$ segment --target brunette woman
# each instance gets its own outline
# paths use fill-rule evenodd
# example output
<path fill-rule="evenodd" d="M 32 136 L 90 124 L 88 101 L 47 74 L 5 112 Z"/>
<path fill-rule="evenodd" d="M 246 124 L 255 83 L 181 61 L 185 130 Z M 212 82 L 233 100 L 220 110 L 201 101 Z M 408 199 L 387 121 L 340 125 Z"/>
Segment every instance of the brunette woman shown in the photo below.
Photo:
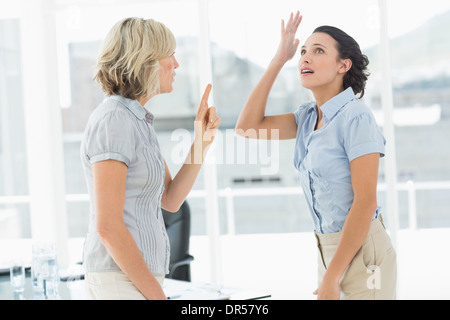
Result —
<path fill-rule="evenodd" d="M 377 125 L 369 108 L 360 100 L 364 95 L 366 81 L 368 76 L 367 67 L 369 62 L 354 39 L 338 28 L 327 26 L 318 27 L 300 49 L 299 69 L 301 85 L 313 93 L 315 101 L 304 103 L 293 113 L 271 116 L 265 116 L 268 97 L 274 82 L 285 63 L 293 58 L 299 46 L 299 40 L 294 38 L 303 17 L 298 13 L 291 15 L 286 25 L 282 20 L 280 43 L 277 52 L 260 81 L 252 92 L 242 110 L 236 126 L 236 133 L 249 138 L 259 138 L 262 129 L 266 131 L 260 138 L 270 137 L 274 129 L 280 139 L 296 139 L 294 154 L 294 164 L 299 172 L 302 186 L 314 224 L 319 250 L 319 285 L 315 293 L 319 299 L 396 299 L 396 255 L 384 226 L 377 201 L 377 185 L 379 162 L 385 151 L 385 140 Z"/>

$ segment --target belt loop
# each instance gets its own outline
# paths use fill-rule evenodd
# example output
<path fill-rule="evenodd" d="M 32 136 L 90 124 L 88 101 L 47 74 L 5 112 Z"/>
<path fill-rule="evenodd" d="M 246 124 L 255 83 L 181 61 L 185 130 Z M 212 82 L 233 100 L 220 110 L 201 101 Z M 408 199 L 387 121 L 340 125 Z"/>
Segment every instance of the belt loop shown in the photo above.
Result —
<path fill-rule="evenodd" d="M 378 216 L 378 218 L 382 225 L 384 229 L 386 229 L 383 219 L 381 212 Z"/>
<path fill-rule="evenodd" d="M 318 236 L 316 232 L 314 232 L 315 237 L 316 239 L 317 245 L 319 248 L 320 244 L 320 241 Z"/>
<path fill-rule="evenodd" d="M 324 268 L 327 269 L 327 266 L 324 259 L 322 248 L 322 246 L 320 242 L 320 239 L 317 233 L 315 232 L 314 231 L 315 238 L 316 236 L 317 243 L 317 247 L 319 252 L 318 253 L 322 262 Z"/>

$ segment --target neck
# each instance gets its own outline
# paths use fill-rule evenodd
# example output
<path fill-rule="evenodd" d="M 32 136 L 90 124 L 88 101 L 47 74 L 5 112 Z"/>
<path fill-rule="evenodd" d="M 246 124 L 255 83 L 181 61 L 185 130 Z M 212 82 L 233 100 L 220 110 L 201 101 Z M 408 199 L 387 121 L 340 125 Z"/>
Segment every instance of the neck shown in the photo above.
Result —
<path fill-rule="evenodd" d="M 145 105 L 154 95 L 150 95 L 152 96 L 143 96 L 139 97 L 136 99 L 142 106 L 143 108 Z"/>
<path fill-rule="evenodd" d="M 323 88 L 318 88 L 312 91 L 318 107 L 320 109 L 321 105 L 322 106 L 328 101 L 334 97 L 338 95 L 344 91 L 343 85 L 342 84 L 339 86 Z"/>
<path fill-rule="evenodd" d="M 312 92 L 315 98 L 317 104 L 318 116 L 315 128 L 315 131 L 319 129 L 324 125 L 322 119 L 323 121 L 323 114 L 321 108 L 325 103 L 342 92 L 344 91 L 344 89 L 342 84 L 342 82 L 340 86 L 329 86 L 325 88 L 315 88 Z"/>

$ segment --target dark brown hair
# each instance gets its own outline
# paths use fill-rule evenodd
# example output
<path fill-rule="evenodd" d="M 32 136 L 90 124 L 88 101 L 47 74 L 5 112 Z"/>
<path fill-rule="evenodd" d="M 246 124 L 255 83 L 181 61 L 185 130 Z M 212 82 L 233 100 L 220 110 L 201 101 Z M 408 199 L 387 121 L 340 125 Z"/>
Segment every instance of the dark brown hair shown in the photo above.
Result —
<path fill-rule="evenodd" d="M 344 89 L 350 88 L 351 86 L 356 96 L 356 94 L 360 93 L 360 98 L 364 97 L 366 82 L 370 74 L 367 69 L 369 62 L 368 57 L 362 53 L 359 45 L 353 38 L 343 31 L 335 27 L 329 26 L 322 26 L 315 29 L 313 33 L 325 33 L 332 37 L 337 43 L 337 49 L 341 59 L 350 59 L 352 62 L 352 66 L 348 72 L 344 75 Z"/>

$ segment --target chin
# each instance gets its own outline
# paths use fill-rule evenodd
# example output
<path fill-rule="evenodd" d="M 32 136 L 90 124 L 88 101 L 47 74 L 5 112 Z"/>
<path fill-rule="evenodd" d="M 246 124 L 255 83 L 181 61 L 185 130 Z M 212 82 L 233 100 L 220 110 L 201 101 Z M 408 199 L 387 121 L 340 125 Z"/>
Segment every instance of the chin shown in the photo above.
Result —
<path fill-rule="evenodd" d="M 173 91 L 173 87 L 169 87 L 171 88 L 165 88 L 160 91 L 161 94 L 170 93 Z"/>
<path fill-rule="evenodd" d="M 307 84 L 309 83 L 302 81 L 300 83 L 303 88 L 311 90 L 311 86 Z"/>

